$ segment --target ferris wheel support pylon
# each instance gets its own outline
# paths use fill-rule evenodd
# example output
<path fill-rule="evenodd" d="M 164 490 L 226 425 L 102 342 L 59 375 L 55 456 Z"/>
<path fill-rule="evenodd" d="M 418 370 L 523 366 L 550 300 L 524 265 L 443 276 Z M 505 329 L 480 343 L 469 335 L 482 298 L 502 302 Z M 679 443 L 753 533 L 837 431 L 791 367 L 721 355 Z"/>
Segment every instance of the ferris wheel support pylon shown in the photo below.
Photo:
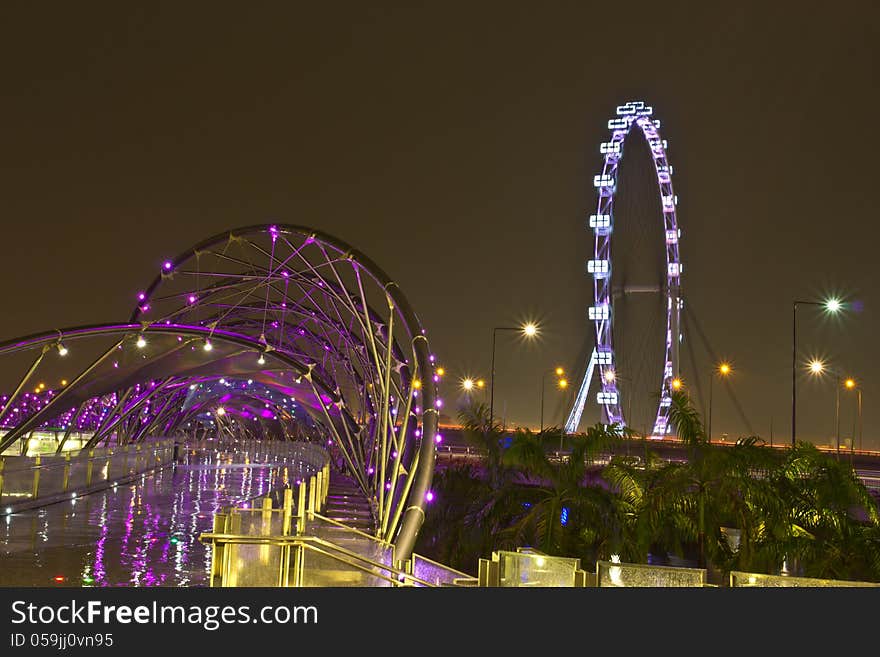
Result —
<path fill-rule="evenodd" d="M 565 433 L 575 433 L 579 424 L 584 407 L 589 394 L 589 389 L 594 372 L 597 360 L 597 351 L 594 349 L 591 354 L 585 375 L 576 397 L 575 403 L 569 415 L 565 425 Z"/>

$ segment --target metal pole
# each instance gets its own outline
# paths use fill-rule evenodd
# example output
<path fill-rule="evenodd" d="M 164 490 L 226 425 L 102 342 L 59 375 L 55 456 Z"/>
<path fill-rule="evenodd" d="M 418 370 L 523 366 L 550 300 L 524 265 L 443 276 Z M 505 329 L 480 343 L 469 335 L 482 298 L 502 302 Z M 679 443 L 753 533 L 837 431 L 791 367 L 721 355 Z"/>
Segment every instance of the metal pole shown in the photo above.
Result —
<path fill-rule="evenodd" d="M 792 343 L 792 411 L 791 434 L 791 444 L 794 449 L 796 442 L 796 356 L 797 334 L 797 324 L 796 320 L 797 302 L 793 302 L 792 329 L 793 338 Z"/>
<path fill-rule="evenodd" d="M 546 371 L 542 376 L 541 380 L 540 409 L 540 416 L 539 435 L 543 435 L 544 401 L 545 390 L 546 384 Z"/>
<path fill-rule="evenodd" d="M 708 422 L 708 442 L 711 443 L 712 433 L 712 422 L 713 400 L 713 385 L 715 373 L 714 371 L 710 373 L 710 386 Z"/>
<path fill-rule="evenodd" d="M 495 365 L 495 358 L 496 336 L 497 328 L 493 328 L 492 349 L 490 377 L 490 408 L 489 429 L 491 432 L 494 418 L 494 387 Z"/>
<path fill-rule="evenodd" d="M 840 457 L 840 389 L 841 381 L 839 375 L 835 375 L 836 389 L 836 408 L 835 412 L 836 434 L 836 452 L 838 461 Z"/>
<path fill-rule="evenodd" d="M 864 450 L 863 449 L 863 433 L 862 410 L 862 398 L 861 387 L 858 391 L 858 412 L 859 434 L 859 439 L 860 451 Z"/>

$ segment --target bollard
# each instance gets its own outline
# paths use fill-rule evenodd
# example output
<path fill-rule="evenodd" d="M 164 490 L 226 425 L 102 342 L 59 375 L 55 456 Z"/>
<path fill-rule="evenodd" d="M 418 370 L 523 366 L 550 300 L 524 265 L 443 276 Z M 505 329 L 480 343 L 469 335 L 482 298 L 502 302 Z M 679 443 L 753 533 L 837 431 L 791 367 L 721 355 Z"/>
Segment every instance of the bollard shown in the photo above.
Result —
<path fill-rule="evenodd" d="M 36 498 L 38 494 L 39 484 L 41 458 L 38 454 L 34 459 L 34 474 L 32 486 L 32 498 Z"/>
<path fill-rule="evenodd" d="M 70 464 L 71 457 L 70 452 L 65 452 L 65 462 L 63 474 L 62 490 L 65 492 L 68 491 L 69 486 Z"/>
<path fill-rule="evenodd" d="M 85 486 L 88 488 L 91 484 L 93 467 L 94 449 L 89 450 L 88 458 L 86 474 L 86 479 Z"/>

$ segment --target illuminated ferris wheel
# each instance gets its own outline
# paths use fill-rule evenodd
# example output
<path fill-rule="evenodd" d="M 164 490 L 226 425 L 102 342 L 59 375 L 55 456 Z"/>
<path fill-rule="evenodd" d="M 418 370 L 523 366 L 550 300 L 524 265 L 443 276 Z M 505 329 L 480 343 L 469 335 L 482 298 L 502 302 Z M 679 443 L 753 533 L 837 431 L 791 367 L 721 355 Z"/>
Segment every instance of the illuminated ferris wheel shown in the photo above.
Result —
<path fill-rule="evenodd" d="M 589 216 L 588 227 L 594 237 L 594 254 L 587 264 L 587 272 L 593 283 L 593 304 L 588 311 L 588 319 L 595 334 L 595 348 L 591 354 L 583 381 L 565 426 L 567 432 L 576 432 L 584 408 L 593 376 L 598 370 L 599 388 L 596 397 L 607 423 L 641 428 L 652 437 L 662 437 L 670 432 L 669 415 L 673 382 L 678 376 L 679 359 L 682 264 L 679 255 L 680 232 L 676 214 L 677 199 L 672 186 L 672 168 L 667 159 L 667 143 L 660 135 L 660 121 L 653 118 L 653 108 L 638 100 L 618 106 L 615 118 L 609 120 L 610 139 L 599 146 L 603 161 L 602 171 L 592 180 L 598 196 L 596 213 Z M 648 213 L 635 202 L 629 191 L 621 200 L 619 187 L 638 188 L 637 178 L 623 183 L 619 169 L 624 151 L 624 142 L 637 126 L 645 139 L 651 163 L 643 178 L 660 197 L 659 218 L 655 204 Z"/>

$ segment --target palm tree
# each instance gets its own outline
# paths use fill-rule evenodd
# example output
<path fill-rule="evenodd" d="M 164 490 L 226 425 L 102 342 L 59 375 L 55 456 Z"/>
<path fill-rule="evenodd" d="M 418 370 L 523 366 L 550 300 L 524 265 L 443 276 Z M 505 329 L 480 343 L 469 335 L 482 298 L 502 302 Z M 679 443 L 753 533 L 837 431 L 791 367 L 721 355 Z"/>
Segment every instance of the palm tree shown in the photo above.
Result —
<path fill-rule="evenodd" d="M 615 523 L 613 496 L 611 492 L 599 486 L 587 485 L 590 468 L 596 456 L 620 437 L 616 427 L 595 425 L 583 435 L 570 437 L 571 449 L 568 459 L 550 460 L 552 446 L 545 440 L 527 430 L 517 432 L 502 457 L 503 463 L 521 473 L 521 485 L 516 489 L 516 498 L 522 508 L 502 538 L 514 545 L 530 544 L 549 554 L 580 556 L 594 561 L 596 551 L 610 557 L 612 531 L 608 531 Z"/>

